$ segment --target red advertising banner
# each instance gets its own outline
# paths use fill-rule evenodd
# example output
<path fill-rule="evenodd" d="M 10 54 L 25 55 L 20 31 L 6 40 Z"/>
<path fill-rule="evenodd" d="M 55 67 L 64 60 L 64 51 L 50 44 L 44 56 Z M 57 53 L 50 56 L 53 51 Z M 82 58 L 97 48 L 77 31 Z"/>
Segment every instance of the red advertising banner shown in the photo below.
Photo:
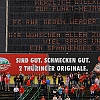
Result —
<path fill-rule="evenodd" d="M 100 74 L 100 54 L 87 53 L 81 54 L 83 53 L 75 54 L 70 53 L 68 54 L 0 54 L 0 72 L 8 72 L 12 75 L 15 75 L 20 73 L 21 72 L 26 75 L 32 74 L 34 72 L 36 75 L 39 74 L 43 73 L 52 75 L 56 72 L 57 74 L 60 73 L 64 75 L 66 75 L 70 73 L 71 72 L 89 72 L 94 71 L 99 74 Z"/>
<path fill-rule="evenodd" d="M 21 72 L 25 74 L 25 75 L 32 74 L 34 72 L 36 73 L 34 74 L 39 74 L 40 72 L 40 75 L 43 71 L 45 74 L 49 74 L 48 70 L 47 69 L 48 63 L 46 62 L 44 62 L 44 58 L 46 58 L 49 56 L 46 54 L 0 54 L 0 72 L 8 72 L 12 75 L 15 75 L 20 73 Z"/>

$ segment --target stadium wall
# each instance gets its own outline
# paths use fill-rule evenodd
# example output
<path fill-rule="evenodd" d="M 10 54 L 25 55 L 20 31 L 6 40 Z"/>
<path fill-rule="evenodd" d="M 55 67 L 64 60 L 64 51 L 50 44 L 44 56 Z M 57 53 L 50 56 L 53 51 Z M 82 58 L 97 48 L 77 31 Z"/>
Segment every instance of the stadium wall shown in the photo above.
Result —
<path fill-rule="evenodd" d="M 6 1 L 4 0 L 0 0 L 0 52 L 5 52 L 6 46 Z"/>

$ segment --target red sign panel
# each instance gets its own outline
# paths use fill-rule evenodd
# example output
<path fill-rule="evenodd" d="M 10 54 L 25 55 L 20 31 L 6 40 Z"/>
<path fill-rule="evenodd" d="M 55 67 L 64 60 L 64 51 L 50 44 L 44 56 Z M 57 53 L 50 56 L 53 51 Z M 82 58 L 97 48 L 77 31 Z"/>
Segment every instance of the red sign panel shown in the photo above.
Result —
<path fill-rule="evenodd" d="M 46 58 L 49 56 L 46 54 L 0 54 L 0 72 L 8 72 L 12 75 L 20 74 L 18 73 L 21 72 L 26 75 L 31 74 L 34 72 L 36 73 L 34 74 L 40 74 L 38 73 L 42 74 L 40 73 L 45 72 L 45 74 L 49 74 L 48 67 L 48 63 L 46 62 L 44 62 L 44 58 Z"/>

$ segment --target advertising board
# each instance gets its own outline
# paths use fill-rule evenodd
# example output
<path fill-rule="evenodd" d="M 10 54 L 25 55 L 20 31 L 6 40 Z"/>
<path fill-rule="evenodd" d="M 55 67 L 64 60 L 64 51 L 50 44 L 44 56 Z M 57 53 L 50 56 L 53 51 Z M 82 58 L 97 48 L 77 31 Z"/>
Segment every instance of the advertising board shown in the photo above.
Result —
<path fill-rule="evenodd" d="M 3 72 L 10 72 L 11 75 L 15 75 L 20 73 L 21 72 L 26 75 L 33 73 L 35 73 L 37 76 L 40 72 L 40 74 L 44 72 L 46 74 L 51 75 L 55 73 L 56 72 L 57 74 L 60 73 L 64 75 L 66 75 L 70 73 L 71 72 L 90 72 L 94 70 L 95 72 L 100 73 L 100 55 L 98 54 L 94 54 L 88 53 L 82 54 L 84 53 L 77 54 L 73 53 L 75 54 L 0 54 L 0 71 Z"/>

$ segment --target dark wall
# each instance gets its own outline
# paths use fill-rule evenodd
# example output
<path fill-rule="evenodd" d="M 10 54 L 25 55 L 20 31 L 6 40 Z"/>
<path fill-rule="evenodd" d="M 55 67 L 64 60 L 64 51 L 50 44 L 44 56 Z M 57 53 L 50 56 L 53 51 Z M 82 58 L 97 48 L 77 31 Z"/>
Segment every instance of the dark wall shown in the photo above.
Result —
<path fill-rule="evenodd" d="M 6 0 L 0 0 L 0 52 L 5 52 L 6 42 Z"/>

